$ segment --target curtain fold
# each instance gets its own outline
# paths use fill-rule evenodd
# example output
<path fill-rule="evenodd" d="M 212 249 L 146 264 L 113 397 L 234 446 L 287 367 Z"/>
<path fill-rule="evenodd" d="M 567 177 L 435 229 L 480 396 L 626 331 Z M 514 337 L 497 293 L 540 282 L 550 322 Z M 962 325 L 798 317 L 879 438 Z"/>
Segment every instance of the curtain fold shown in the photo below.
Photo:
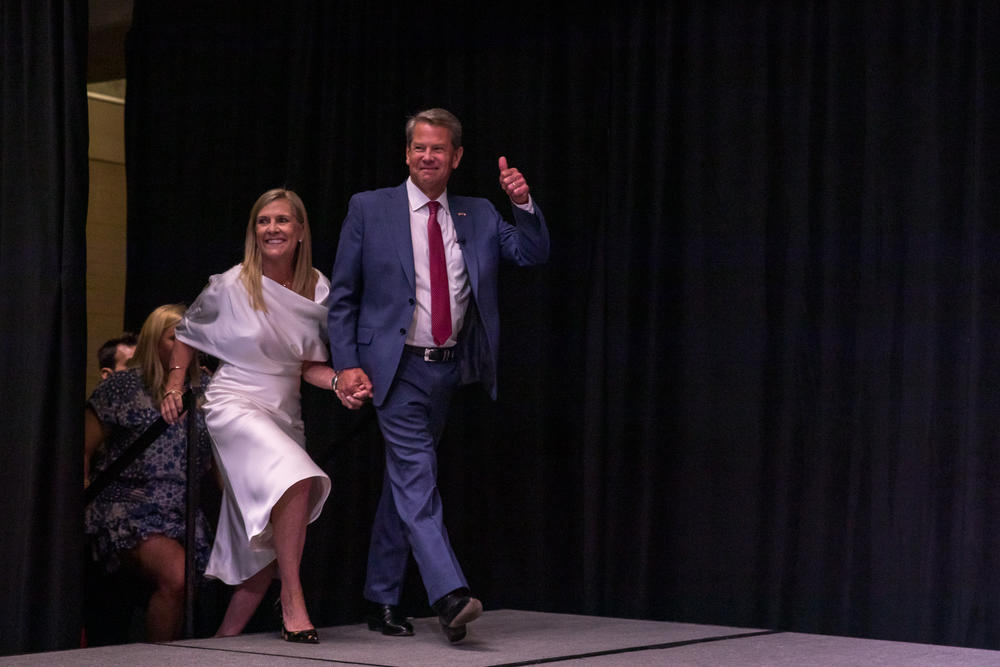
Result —
<path fill-rule="evenodd" d="M 0 451 L 0 512 L 5 518 L 0 529 L 0 558 L 8 569 L 0 585 L 0 655 L 79 647 L 82 615 L 82 411 L 84 396 L 86 341 L 85 280 L 85 230 L 88 190 L 88 133 L 86 96 L 87 10 L 85 2 L 4 2 L 0 14 L 0 127 L 0 280 L 6 286 L 0 305 L 0 367 L 5 381 L 0 386 L 0 429 L 5 439 Z"/>

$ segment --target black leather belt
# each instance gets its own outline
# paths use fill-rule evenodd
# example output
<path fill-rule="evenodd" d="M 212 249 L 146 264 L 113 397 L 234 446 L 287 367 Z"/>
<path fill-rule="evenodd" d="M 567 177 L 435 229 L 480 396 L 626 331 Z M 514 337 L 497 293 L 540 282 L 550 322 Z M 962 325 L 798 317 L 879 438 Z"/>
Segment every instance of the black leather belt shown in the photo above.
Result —
<path fill-rule="evenodd" d="M 456 360 L 456 346 L 445 348 L 428 348 L 409 345 L 404 345 L 404 350 L 408 352 L 422 357 L 424 361 L 433 362 L 446 362 Z"/>

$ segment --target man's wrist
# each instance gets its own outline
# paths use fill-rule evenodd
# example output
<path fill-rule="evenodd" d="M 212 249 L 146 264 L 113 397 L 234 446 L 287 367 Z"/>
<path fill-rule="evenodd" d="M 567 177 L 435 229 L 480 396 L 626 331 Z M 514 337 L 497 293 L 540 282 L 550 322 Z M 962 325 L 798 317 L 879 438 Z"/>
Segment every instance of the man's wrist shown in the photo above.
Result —
<path fill-rule="evenodd" d="M 515 201 L 511 200 L 513 204 L 522 210 L 533 215 L 534 211 L 533 201 L 529 193 L 527 201 L 522 204 Z"/>

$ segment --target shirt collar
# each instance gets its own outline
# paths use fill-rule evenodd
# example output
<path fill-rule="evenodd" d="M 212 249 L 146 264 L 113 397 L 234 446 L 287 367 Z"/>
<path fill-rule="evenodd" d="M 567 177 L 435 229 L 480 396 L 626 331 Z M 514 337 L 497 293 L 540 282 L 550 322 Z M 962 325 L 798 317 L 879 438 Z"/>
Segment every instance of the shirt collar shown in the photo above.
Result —
<path fill-rule="evenodd" d="M 414 212 L 427 204 L 431 200 L 412 182 L 412 178 L 407 177 L 406 186 L 409 204 L 411 212 Z M 447 197 L 447 191 L 446 189 L 437 200 L 441 205 L 442 208 L 450 214 Z"/>

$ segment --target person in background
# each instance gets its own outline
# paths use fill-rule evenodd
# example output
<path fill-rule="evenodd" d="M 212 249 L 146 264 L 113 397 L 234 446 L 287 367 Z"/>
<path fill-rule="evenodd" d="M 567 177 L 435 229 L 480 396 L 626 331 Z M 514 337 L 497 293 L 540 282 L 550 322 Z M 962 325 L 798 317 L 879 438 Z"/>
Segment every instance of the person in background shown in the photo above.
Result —
<path fill-rule="evenodd" d="M 330 478 L 307 455 L 300 403 L 300 380 L 331 390 L 334 371 L 327 363 L 325 327 L 330 282 L 312 266 L 310 229 L 303 201 L 292 190 L 272 189 L 261 195 L 252 207 L 246 231 L 243 263 L 212 277 L 178 326 L 161 412 L 171 424 L 180 412 L 183 371 L 193 362 L 196 348 L 220 360 L 206 394 L 205 413 L 224 487 L 217 531 L 206 574 L 236 587 L 216 636 L 227 636 L 241 633 L 276 576 L 281 582 L 282 639 L 293 642 L 316 643 L 319 637 L 310 619 L 299 574 L 307 524 L 318 517 L 330 491 Z"/>
<path fill-rule="evenodd" d="M 111 373 L 124 370 L 128 362 L 134 354 L 137 341 L 136 336 L 130 332 L 124 332 L 121 336 L 107 340 L 98 350 L 98 363 L 100 370 L 100 376 L 102 380 L 107 378 Z"/>
<path fill-rule="evenodd" d="M 448 537 L 437 482 L 437 449 L 454 389 L 460 383 L 481 381 L 495 399 L 499 325 L 497 276 L 500 258 L 524 266 L 548 260 L 549 236 L 541 211 L 531 198 L 524 176 L 499 156 L 499 183 L 510 199 L 516 226 L 506 222 L 487 199 L 456 196 L 447 191 L 448 180 L 463 156 L 461 123 L 445 109 L 431 109 L 418 113 L 407 121 L 405 158 L 410 177 L 400 186 L 361 193 L 351 198 L 342 228 L 331 278 L 332 292 L 328 324 L 332 363 L 338 372 L 334 387 L 343 405 L 354 410 L 371 397 L 385 442 L 385 475 L 372 533 L 364 595 L 370 604 L 369 629 L 391 636 L 412 636 L 413 628 L 398 608 L 408 557 L 412 551 L 431 605 L 449 642 L 464 639 L 467 625 L 482 613 L 482 603 L 472 595 Z"/>
<path fill-rule="evenodd" d="M 102 381 L 115 372 L 125 370 L 129 361 L 134 356 L 137 340 L 135 334 L 128 332 L 123 332 L 121 336 L 107 340 L 98 350 L 98 362 L 100 377 Z M 85 487 L 89 484 L 90 478 L 89 472 L 91 459 L 95 448 L 104 439 L 93 419 L 85 412 L 85 440 L 84 483 Z"/>
<path fill-rule="evenodd" d="M 123 567 L 137 573 L 153 587 L 146 609 L 146 639 L 151 642 L 168 641 L 180 637 L 184 615 L 187 459 L 187 416 L 165 430 L 143 453 L 104 488 L 85 509 L 85 532 L 91 540 L 93 556 L 109 574 Z M 169 360 L 174 341 L 174 329 L 186 310 L 182 305 L 163 305 L 153 311 L 142 326 L 131 361 L 125 370 L 112 373 L 98 385 L 88 400 L 85 412 L 85 485 L 112 464 L 146 428 L 160 417 L 158 406 L 164 394 Z M 210 529 L 202 512 L 197 513 L 195 553 L 199 571 L 205 568 L 211 539 Z M 201 414 L 197 449 L 203 472 L 211 467 L 211 447 Z M 196 364 L 177 374 L 178 385 L 199 391 L 202 379 Z"/>

